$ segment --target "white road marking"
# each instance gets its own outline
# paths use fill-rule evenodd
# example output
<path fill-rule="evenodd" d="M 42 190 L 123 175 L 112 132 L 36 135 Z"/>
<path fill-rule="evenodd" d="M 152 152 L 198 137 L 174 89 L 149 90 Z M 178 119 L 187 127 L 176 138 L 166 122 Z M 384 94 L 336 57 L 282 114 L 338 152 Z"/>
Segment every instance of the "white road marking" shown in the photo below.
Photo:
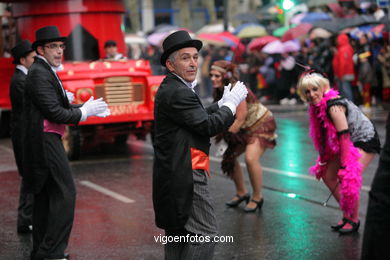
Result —
<path fill-rule="evenodd" d="M 16 171 L 18 170 L 16 166 L 11 166 L 7 167 L 1 166 L 0 173 L 12 171 Z"/>
<path fill-rule="evenodd" d="M 17 168 L 15 164 L 11 165 L 6 165 L 8 166 L 1 165 L 0 173 L 3 172 L 13 171 L 17 171 Z M 13 149 L 8 147 L 4 145 L 0 145 L 0 149 L 12 155 L 12 160 L 13 158 Z M 3 154 L 2 151 L 1 153 Z"/>
<path fill-rule="evenodd" d="M 94 190 L 104 194 L 122 202 L 127 203 L 134 203 L 135 201 L 122 195 L 108 189 L 96 184 L 89 181 L 87 181 L 83 180 L 85 181 L 80 181 L 80 185 L 81 184 Z"/>
<path fill-rule="evenodd" d="M 303 174 L 286 171 L 266 167 L 262 166 L 262 169 L 265 171 L 278 174 L 284 176 L 296 178 L 312 180 L 312 181 L 316 181 L 316 178 L 312 176 Z M 223 161 L 222 160 L 222 159 L 215 157 L 210 156 L 210 161 L 219 162 Z M 370 187 L 368 186 L 363 185 L 362 188 L 362 190 L 367 192 L 370 191 Z M 240 165 L 245 168 L 246 168 L 246 164 L 244 162 L 240 162 Z"/>
<path fill-rule="evenodd" d="M 69 163 L 73 166 L 74 165 L 78 165 L 97 164 L 112 163 L 116 163 L 125 162 L 130 160 L 145 159 L 153 159 L 153 156 L 150 155 L 150 156 L 145 155 L 139 158 L 135 158 L 127 157 L 119 158 L 101 159 L 102 158 L 97 159 L 85 160 L 76 161 L 72 161 Z"/>
<path fill-rule="evenodd" d="M 13 149 L 11 148 L 9 148 L 5 146 L 0 146 L 0 148 L 4 150 L 9 153 L 13 154 Z"/>
<path fill-rule="evenodd" d="M 312 176 L 303 174 L 286 171 L 281 170 L 267 167 L 262 166 L 263 170 L 267 172 L 274 173 L 284 176 L 295 178 L 311 180 L 312 181 L 316 181 L 316 178 Z M 139 141 L 129 141 L 128 143 L 131 145 L 135 145 L 145 147 L 151 149 L 154 147 L 150 144 Z M 220 163 L 223 159 L 211 156 L 210 157 L 209 156 L 211 162 L 212 161 Z M 361 190 L 368 192 L 370 191 L 370 187 L 365 185 L 363 185 Z M 240 165 L 245 168 L 246 168 L 246 164 L 244 162 L 240 162 Z"/>

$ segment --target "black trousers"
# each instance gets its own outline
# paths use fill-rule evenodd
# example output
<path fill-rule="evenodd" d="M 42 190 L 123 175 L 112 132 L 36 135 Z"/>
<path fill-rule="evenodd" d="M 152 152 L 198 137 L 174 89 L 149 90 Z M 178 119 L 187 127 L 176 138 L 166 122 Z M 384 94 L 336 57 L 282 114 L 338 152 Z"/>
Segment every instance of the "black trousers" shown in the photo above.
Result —
<path fill-rule="evenodd" d="M 33 210 L 34 194 L 29 191 L 31 190 L 27 188 L 22 178 L 20 186 L 19 203 L 18 207 L 17 224 L 17 229 L 19 230 L 23 230 L 27 228 L 28 228 L 28 226 L 32 225 L 32 216 Z"/>
<path fill-rule="evenodd" d="M 369 202 L 367 210 L 366 222 L 365 226 L 362 250 L 362 260 L 390 259 L 390 251 L 389 247 L 390 237 L 390 161 L 385 161 L 381 160 L 375 176 L 369 196 Z"/>
<path fill-rule="evenodd" d="M 16 130 L 12 135 L 11 140 L 12 140 L 14 155 L 18 170 L 19 175 L 21 176 L 21 180 L 19 196 L 18 214 L 17 219 L 17 229 L 20 230 L 26 229 L 30 225 L 32 225 L 33 197 L 34 198 L 33 194 L 31 191 L 30 187 L 28 187 L 24 181 L 23 176 L 23 170 L 22 143 L 20 135 L 17 135 Z"/>
<path fill-rule="evenodd" d="M 53 258 L 63 258 L 65 250 L 68 244 L 69 239 L 73 223 L 75 206 L 76 193 L 75 186 L 70 167 L 59 135 L 50 133 L 45 133 L 45 151 L 47 156 L 50 169 L 49 175 L 41 191 L 35 195 L 33 218 L 33 250 L 31 256 L 32 259 Z"/>

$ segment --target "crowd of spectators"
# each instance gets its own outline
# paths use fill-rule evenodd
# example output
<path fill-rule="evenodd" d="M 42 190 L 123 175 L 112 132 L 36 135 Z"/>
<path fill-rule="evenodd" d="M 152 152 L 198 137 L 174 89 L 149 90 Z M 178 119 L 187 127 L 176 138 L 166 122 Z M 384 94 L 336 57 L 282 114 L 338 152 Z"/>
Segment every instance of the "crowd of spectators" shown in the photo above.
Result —
<path fill-rule="evenodd" d="M 200 61 L 198 77 L 198 93 L 202 98 L 211 100 L 212 89 L 209 77 L 210 64 L 217 60 L 223 59 L 239 63 L 240 79 L 265 103 L 269 103 L 285 105 L 293 105 L 301 102 L 296 93 L 296 86 L 300 73 L 308 66 L 324 72 L 329 78 L 332 85 L 343 95 L 365 110 L 369 110 L 371 106 L 381 104 L 390 100 L 390 53 L 389 34 L 385 25 L 380 31 L 362 30 L 355 28 L 334 33 L 329 37 L 309 38 L 309 34 L 296 40 L 301 47 L 298 51 L 273 54 L 266 54 L 260 50 L 246 50 L 243 54 L 238 56 L 236 52 L 229 47 L 206 44 L 200 53 Z M 370 5 L 362 9 L 351 7 L 344 9 L 344 17 L 353 17 L 362 13 L 371 15 L 380 19 L 387 15 L 385 11 L 374 5 Z M 159 48 L 149 46 L 142 56 L 150 60 L 154 73 L 165 73 L 159 67 L 157 56 L 159 56 Z M 247 46 L 251 39 L 241 39 L 242 43 Z"/>

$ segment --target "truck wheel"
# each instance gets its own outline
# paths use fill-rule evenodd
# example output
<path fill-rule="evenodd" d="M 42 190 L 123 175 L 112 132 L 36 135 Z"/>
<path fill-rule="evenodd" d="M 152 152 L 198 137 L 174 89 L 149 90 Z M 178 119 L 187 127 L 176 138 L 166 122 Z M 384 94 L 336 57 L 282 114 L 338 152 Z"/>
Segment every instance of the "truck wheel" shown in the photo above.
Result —
<path fill-rule="evenodd" d="M 153 127 L 152 130 L 150 132 L 150 136 L 152 145 L 154 145 L 154 141 L 155 135 Z"/>
<path fill-rule="evenodd" d="M 152 124 L 150 132 L 150 136 L 152 145 L 154 145 L 155 134 L 154 130 L 155 130 L 154 126 L 154 122 L 152 122 Z"/>
<path fill-rule="evenodd" d="M 119 135 L 115 136 L 115 144 L 118 145 L 126 145 L 128 137 L 128 134 L 121 134 L 123 135 Z"/>
<path fill-rule="evenodd" d="M 10 111 L 1 111 L 1 108 L 0 110 L 0 114 L 1 112 L 0 119 L 0 138 L 3 138 L 10 137 L 10 127 L 11 115 Z"/>
<path fill-rule="evenodd" d="M 81 139 L 80 130 L 75 126 L 67 126 L 62 140 L 64 146 L 65 152 L 66 152 L 69 159 L 70 160 L 78 160 L 80 157 L 81 143 Z"/>

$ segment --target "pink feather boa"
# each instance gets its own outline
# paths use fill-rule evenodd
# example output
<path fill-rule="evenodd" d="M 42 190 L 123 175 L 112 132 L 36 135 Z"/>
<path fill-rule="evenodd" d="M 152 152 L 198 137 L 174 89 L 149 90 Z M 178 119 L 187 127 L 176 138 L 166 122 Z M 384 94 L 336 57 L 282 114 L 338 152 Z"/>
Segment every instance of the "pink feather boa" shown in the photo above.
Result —
<path fill-rule="evenodd" d="M 327 101 L 338 96 L 338 92 L 332 89 L 323 95 L 324 96 L 320 103 L 316 105 L 310 105 L 309 109 L 310 121 L 310 135 L 317 151 L 323 151 L 317 159 L 316 164 L 309 169 L 310 174 L 315 175 L 317 179 L 320 179 L 326 171 L 326 165 L 320 165 L 320 162 L 325 163 L 340 153 L 340 145 L 335 127 L 331 120 L 327 114 Z M 358 150 L 350 140 L 350 152 L 347 160 L 346 169 L 340 169 L 338 172 L 338 177 L 340 181 L 340 206 L 343 211 L 349 215 L 352 215 L 354 209 L 359 200 L 362 181 L 362 166 L 358 159 L 362 156 Z M 321 126 L 320 122 L 323 122 L 324 131 L 321 131 Z M 321 144 L 321 140 L 325 140 L 325 144 Z M 324 133 L 326 137 L 321 137 Z"/>

